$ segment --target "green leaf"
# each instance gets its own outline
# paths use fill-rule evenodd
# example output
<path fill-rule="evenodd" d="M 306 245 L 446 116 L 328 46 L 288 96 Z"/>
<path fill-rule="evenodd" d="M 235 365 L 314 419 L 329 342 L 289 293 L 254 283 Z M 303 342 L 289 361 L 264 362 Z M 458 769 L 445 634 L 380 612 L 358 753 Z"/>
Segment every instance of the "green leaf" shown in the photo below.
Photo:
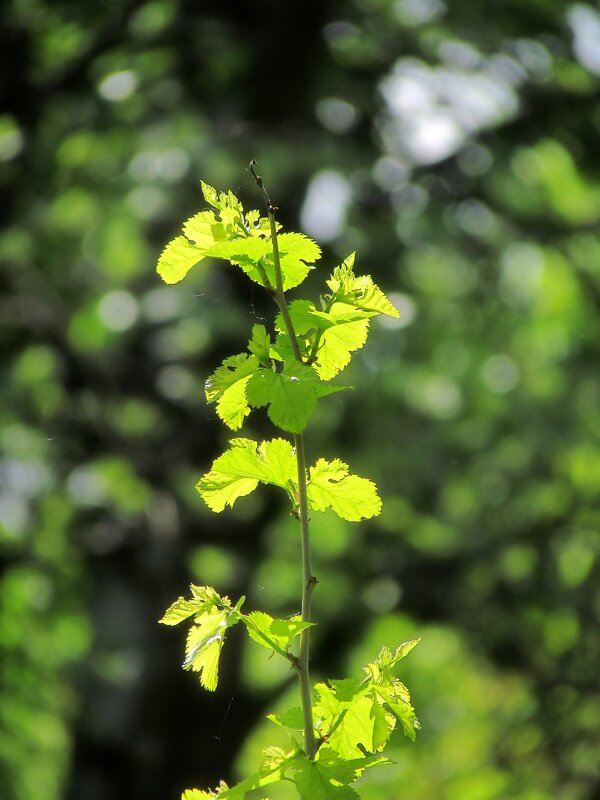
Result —
<path fill-rule="evenodd" d="M 181 800 L 211 800 L 215 797 L 213 793 L 209 791 L 203 791 L 196 789 L 186 789 L 181 796 Z"/>
<path fill-rule="evenodd" d="M 313 267 L 311 265 L 320 258 L 321 250 L 315 242 L 304 235 L 299 233 L 290 232 L 278 235 L 277 239 L 282 277 L 283 289 L 286 291 L 300 285 Z M 275 277 L 274 262 L 272 254 L 267 257 L 267 273 L 275 286 Z"/>
<path fill-rule="evenodd" d="M 314 467 L 309 470 L 308 495 L 309 507 L 316 511 L 323 511 L 330 507 L 340 517 L 349 521 L 357 521 L 375 516 L 380 513 L 382 504 L 377 492 L 375 484 L 367 479 L 354 475 L 348 474 L 348 465 L 337 459 L 331 462 L 319 459 Z"/>
<path fill-rule="evenodd" d="M 205 257 L 205 252 L 191 243 L 183 236 L 178 236 L 169 242 L 164 249 L 159 258 L 157 268 L 158 273 L 165 283 L 170 284 L 174 284 L 179 282 L 184 278 L 191 268 Z"/>
<path fill-rule="evenodd" d="M 373 281 L 370 275 L 355 276 L 353 269 L 355 255 L 353 252 L 340 266 L 336 268 L 327 283 L 333 294 L 336 301 L 350 304 L 373 314 L 384 314 L 396 318 L 400 316 L 399 312 L 386 296 Z"/>
<path fill-rule="evenodd" d="M 279 714 L 273 714 L 267 715 L 267 719 L 282 727 L 300 731 L 304 730 L 304 720 L 302 708 L 299 706 L 295 706 Z"/>
<path fill-rule="evenodd" d="M 310 761 L 302 752 L 293 757 L 292 766 L 296 786 L 302 800 L 357 800 L 358 796 L 354 790 L 347 785 L 353 778 L 354 773 L 342 759 L 331 757 L 322 760 Z"/>
<path fill-rule="evenodd" d="M 211 254 L 217 257 L 224 258 L 241 267 L 244 272 L 253 280 L 262 286 L 264 282 L 258 264 L 271 250 L 271 242 L 267 239 L 243 235 L 231 240 L 226 241 L 214 248 Z"/>
<path fill-rule="evenodd" d="M 254 324 L 252 330 L 252 335 L 248 345 L 248 349 L 258 360 L 263 366 L 270 367 L 270 345 L 271 347 L 270 337 L 264 325 Z"/>
<path fill-rule="evenodd" d="M 270 650 L 275 650 L 285 656 L 288 651 L 291 641 L 305 629 L 311 627 L 313 623 L 304 622 L 298 615 L 287 619 L 275 619 L 263 612 L 257 611 L 241 618 L 246 626 L 250 637 L 259 644 Z"/>
<path fill-rule="evenodd" d="M 394 677 L 392 671 L 399 661 L 403 658 L 419 643 L 421 639 L 414 639 L 402 643 L 393 651 L 384 646 L 375 661 L 370 663 L 364 668 L 370 685 L 373 689 L 380 703 L 384 704 L 391 711 L 401 724 L 405 735 L 414 741 L 416 737 L 416 732 L 419 728 L 419 723 L 412 706 L 409 692 L 407 688 L 401 681 Z"/>
<path fill-rule="evenodd" d="M 374 686 L 374 691 L 380 700 L 393 713 L 395 717 L 401 724 L 404 734 L 414 742 L 416 739 L 416 732 L 420 727 L 413 708 L 410 701 L 410 695 L 408 689 L 401 681 L 395 679 L 389 686 Z"/>
<path fill-rule="evenodd" d="M 205 384 L 205 390 L 207 401 L 210 403 L 214 402 L 222 396 L 226 390 L 240 380 L 251 375 L 258 370 L 259 366 L 258 360 L 254 355 L 249 356 L 245 353 L 226 358 L 218 368 L 210 375 Z"/>
<path fill-rule="evenodd" d="M 361 319 L 348 322 L 343 319 L 342 315 L 347 314 L 348 307 L 344 304 L 336 304 L 331 310 L 330 315 L 332 319 L 339 313 L 339 323 L 329 327 L 321 333 L 314 367 L 321 380 L 330 380 L 348 365 L 351 359 L 351 353 L 363 347 L 367 339 L 369 328 L 369 319 Z"/>
<path fill-rule="evenodd" d="M 245 376 L 225 391 L 219 400 L 216 407 L 217 413 L 220 418 L 227 426 L 233 430 L 237 430 L 242 427 L 245 417 L 249 414 L 251 410 L 246 397 L 246 387 L 251 376 Z"/>
<path fill-rule="evenodd" d="M 214 212 L 210 211 L 204 211 L 196 214 L 184 222 L 183 227 L 183 231 L 186 237 L 201 250 L 206 254 L 218 244 L 226 240 L 227 234 L 224 225 L 216 219 Z"/>
<path fill-rule="evenodd" d="M 246 386 L 251 375 L 257 371 L 259 367 L 258 359 L 253 355 L 249 357 L 245 353 L 226 358 L 222 364 L 208 379 L 205 384 L 205 391 L 208 403 L 217 401 L 216 411 L 218 415 L 229 428 L 236 430 L 241 427 L 245 418 L 250 412 L 246 394 Z"/>
<path fill-rule="evenodd" d="M 382 749 L 386 744 L 395 725 L 395 718 L 386 712 L 374 697 L 368 684 L 363 686 L 353 679 L 344 681 L 331 681 L 331 688 L 325 684 L 318 684 L 315 688 L 319 698 L 314 710 L 318 720 L 317 728 L 321 734 L 327 736 L 327 745 L 343 759 L 350 759 L 360 757 L 367 751 L 373 753 Z"/>
<path fill-rule="evenodd" d="M 200 602 L 193 600 L 188 600 L 180 596 L 167 610 L 163 616 L 159 621 L 159 623 L 172 626 L 176 625 L 193 615 L 197 614 L 201 606 Z"/>
<path fill-rule="evenodd" d="M 189 587 L 192 593 L 192 599 L 188 599 L 180 597 L 169 607 L 159 622 L 168 625 L 177 625 L 182 621 L 192 616 L 199 614 L 206 613 L 216 606 L 231 608 L 230 602 L 227 597 L 221 597 L 211 586 L 198 586 L 193 584 Z"/>
<path fill-rule="evenodd" d="M 225 631 L 239 621 L 239 614 L 234 610 L 220 610 L 214 609 L 208 613 L 196 618 L 196 624 L 189 630 L 186 642 L 186 656 L 182 668 L 200 673 L 200 680 L 203 687 L 211 691 L 215 691 L 218 681 L 218 674 L 219 658 L 224 642 Z"/>
<path fill-rule="evenodd" d="M 235 439 L 230 442 L 230 448 L 213 463 L 211 470 L 200 479 L 196 488 L 206 503 L 213 511 L 220 512 L 228 505 L 232 507 L 236 499 L 252 492 L 260 482 L 276 485 L 283 488 L 292 496 L 296 477 L 296 466 L 291 443 L 282 439 L 276 439 L 258 444 L 254 441 L 247 439 Z"/>
<path fill-rule="evenodd" d="M 245 598 L 241 598 L 234 608 L 227 597 L 222 597 L 211 587 L 191 584 L 192 599 L 188 600 L 180 597 L 167 611 L 161 621 L 165 624 L 174 625 L 194 615 L 194 623 L 188 632 L 183 667 L 200 673 L 201 684 L 212 692 L 216 687 L 218 680 L 218 663 L 226 629 L 237 623 L 241 617 L 240 609 Z"/>
<path fill-rule="evenodd" d="M 395 651 L 391 651 L 388 647 L 383 646 L 375 661 L 368 664 L 364 669 L 367 674 L 373 682 L 380 683 L 386 682 L 393 679 L 392 670 L 398 662 L 411 652 L 419 643 L 422 639 L 418 638 L 404 642 L 397 647 Z"/>
<path fill-rule="evenodd" d="M 200 182 L 204 200 L 215 208 L 219 209 L 218 194 L 217 190 L 213 187 L 201 180 Z"/>
<path fill-rule="evenodd" d="M 317 396 L 317 383 L 313 369 L 292 359 L 284 361 L 284 372 L 276 373 L 269 369 L 262 369 L 252 376 L 247 385 L 247 397 L 249 404 L 256 408 L 268 406 L 268 415 L 274 425 L 286 431 L 297 433 L 302 433 L 315 407 Z"/>
<path fill-rule="evenodd" d="M 296 755 L 296 750 L 286 752 L 282 747 L 269 747 L 263 753 L 263 757 L 258 771 L 230 789 L 226 786 L 217 793 L 218 800 L 244 800 L 249 792 L 277 782 L 284 778 L 286 768 L 292 763 Z"/>

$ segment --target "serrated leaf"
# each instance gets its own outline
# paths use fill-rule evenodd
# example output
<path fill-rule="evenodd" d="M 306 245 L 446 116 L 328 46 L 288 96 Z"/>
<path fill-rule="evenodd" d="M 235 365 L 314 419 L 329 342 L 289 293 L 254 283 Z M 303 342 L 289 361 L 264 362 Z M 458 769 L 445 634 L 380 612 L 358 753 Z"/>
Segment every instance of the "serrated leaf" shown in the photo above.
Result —
<path fill-rule="evenodd" d="M 296 466 L 290 442 L 282 439 L 276 439 L 258 444 L 254 441 L 247 439 L 235 439 L 230 442 L 230 448 L 213 463 L 211 470 L 202 477 L 195 487 L 212 511 L 221 512 L 227 505 L 232 506 L 237 498 L 247 495 L 255 489 L 259 482 L 280 486 L 290 493 L 296 477 Z"/>
<path fill-rule="evenodd" d="M 340 266 L 336 268 L 327 283 L 337 301 L 347 303 L 364 310 L 374 315 L 383 314 L 396 318 L 400 316 L 399 312 L 377 285 L 373 281 L 370 275 L 355 276 L 353 269 L 355 253 L 352 253 Z"/>
<path fill-rule="evenodd" d="M 188 600 L 180 596 L 167 610 L 163 616 L 159 621 L 159 623 L 172 626 L 176 625 L 194 615 L 197 614 L 202 604 L 195 600 Z"/>
<path fill-rule="evenodd" d="M 226 390 L 240 380 L 251 375 L 258 370 L 259 366 L 258 359 L 253 355 L 249 356 L 245 353 L 227 357 L 218 368 L 210 375 L 205 384 L 205 390 L 207 401 L 210 403 L 217 401 L 223 394 Z"/>
<path fill-rule="evenodd" d="M 277 782 L 283 779 L 286 769 L 292 762 L 296 754 L 296 750 L 288 752 L 278 747 L 270 747 L 264 751 L 262 760 L 258 771 L 231 788 L 226 787 L 217 793 L 218 800 L 244 800 L 249 792 Z"/>
<path fill-rule="evenodd" d="M 231 608 L 229 598 L 220 596 L 213 587 L 207 586 L 198 586 L 193 583 L 190 587 L 193 596 L 190 600 L 180 597 L 169 607 L 159 622 L 168 625 L 176 625 L 191 616 L 210 612 L 216 606 Z"/>
<path fill-rule="evenodd" d="M 302 433 L 315 407 L 317 396 L 316 380 L 313 370 L 293 360 L 286 360 L 283 373 L 276 373 L 269 369 L 262 369 L 252 376 L 247 385 L 247 397 L 249 404 L 257 408 L 267 406 L 269 419 L 280 429 L 294 433 Z"/>
<path fill-rule="evenodd" d="M 216 407 L 217 413 L 220 418 L 227 426 L 233 430 L 237 430 L 242 427 L 245 417 L 249 414 L 251 410 L 246 397 L 246 387 L 251 376 L 249 375 L 239 380 L 225 391 L 218 401 Z"/>
<path fill-rule="evenodd" d="M 309 480 L 307 488 L 309 507 L 316 511 L 323 511 L 330 507 L 340 517 L 349 521 L 358 521 L 376 516 L 380 513 L 382 505 L 375 484 L 367 479 L 354 475 L 348 474 L 348 465 L 337 459 L 331 462 L 319 459 L 314 467 L 309 470 Z"/>
<path fill-rule="evenodd" d="M 278 235 L 277 240 L 280 258 L 283 288 L 285 292 L 299 285 L 306 277 L 312 268 L 312 264 L 320 258 L 321 250 L 317 244 L 303 234 L 291 232 Z M 272 254 L 265 259 L 267 264 L 267 272 L 275 286 L 275 277 L 274 262 Z"/>
<path fill-rule="evenodd" d="M 325 684 L 318 684 L 315 688 L 319 698 L 314 710 L 317 716 L 319 732 L 327 737 L 327 745 L 343 759 L 352 759 L 362 756 L 365 751 L 372 753 L 379 751 L 385 746 L 395 725 L 395 718 L 386 712 L 374 697 L 368 685 L 361 685 L 356 681 L 331 681 L 331 688 Z"/>
<path fill-rule="evenodd" d="M 238 236 L 237 238 L 223 242 L 213 249 L 212 254 L 216 257 L 225 258 L 240 266 L 246 274 L 262 286 L 263 281 L 257 265 L 265 256 L 271 252 L 271 243 L 269 239 L 246 236 Z"/>
<path fill-rule="evenodd" d="M 205 182 L 201 180 L 200 182 L 203 195 L 204 198 L 207 203 L 218 209 L 219 208 L 218 197 L 218 193 L 216 189 Z"/>
<path fill-rule="evenodd" d="M 361 319 L 349 322 L 340 319 L 340 323 L 327 328 L 321 333 L 314 368 L 321 379 L 326 381 L 330 380 L 348 365 L 351 359 L 351 353 L 363 347 L 367 339 L 369 328 L 369 319 Z M 346 313 L 346 307 L 341 304 L 336 304 L 331 311 L 332 316 L 337 309 Z"/>
<path fill-rule="evenodd" d="M 364 668 L 373 682 L 386 682 L 393 678 L 392 670 L 400 660 L 407 656 L 419 643 L 422 639 L 418 638 L 401 643 L 394 651 L 385 646 L 382 647 L 375 661 L 370 663 Z"/>
<path fill-rule="evenodd" d="M 313 625 L 313 623 L 304 622 L 298 615 L 287 619 L 275 619 L 263 612 L 257 611 L 241 618 L 247 628 L 249 636 L 260 645 L 270 650 L 276 650 L 283 655 L 287 653 L 291 641 L 304 630 Z"/>
<path fill-rule="evenodd" d="M 267 719 L 268 719 L 276 724 L 289 729 L 301 731 L 304 729 L 304 720 L 302 708 L 300 706 L 296 706 L 278 714 L 273 714 L 267 715 Z"/>
<path fill-rule="evenodd" d="M 217 220 L 213 211 L 204 211 L 197 213 L 185 221 L 183 225 L 183 231 L 186 237 L 197 247 L 207 254 L 217 245 L 226 240 L 227 234 L 223 223 Z"/>
<path fill-rule="evenodd" d="M 188 789 L 183 792 L 181 796 L 181 800 L 213 800 L 214 796 L 213 792 L 207 791 L 203 791 L 196 789 Z"/>
<path fill-rule="evenodd" d="M 243 602 L 243 597 L 234 608 L 227 597 L 221 597 L 212 587 L 191 585 L 193 600 L 185 601 L 181 598 L 168 609 L 163 620 L 168 624 L 176 624 L 184 618 L 193 614 L 195 623 L 190 629 L 186 640 L 185 657 L 183 668 L 199 672 L 202 685 L 213 692 L 218 683 L 218 664 L 226 630 L 238 622 L 241 615 L 240 608 Z"/>
<path fill-rule="evenodd" d="M 294 774 L 294 781 L 300 796 L 302 800 L 357 800 L 358 796 L 354 790 L 346 784 L 352 779 L 348 773 L 354 774 L 342 759 L 329 759 L 325 761 L 312 761 L 300 752 L 293 760 L 291 764 Z"/>
<path fill-rule="evenodd" d="M 218 415 L 227 426 L 234 430 L 240 429 L 245 418 L 251 412 L 246 397 L 246 386 L 251 375 L 257 371 L 259 367 L 258 359 L 254 355 L 240 354 L 226 358 L 222 364 L 207 380 L 205 384 L 205 391 L 208 403 L 217 401 L 216 411 Z"/>
<path fill-rule="evenodd" d="M 419 727 L 418 721 L 410 701 L 410 695 L 406 686 L 398 680 L 396 678 L 390 685 L 373 687 L 375 693 L 385 705 L 391 711 L 401 724 L 404 734 L 414 742 L 416 739 L 416 731 Z"/>
<path fill-rule="evenodd" d="M 196 618 L 196 624 L 189 630 L 186 642 L 186 655 L 183 665 L 184 669 L 199 672 L 202 686 L 208 690 L 215 691 L 218 681 L 218 670 L 220 654 L 222 649 L 226 630 L 239 621 L 239 615 L 231 611 L 214 609 L 213 611 Z"/>
<path fill-rule="evenodd" d="M 264 325 L 254 324 L 252 330 L 252 335 L 248 345 L 248 349 L 258 360 L 261 364 L 267 367 L 270 365 L 270 348 L 271 344 L 270 337 Z"/>
<path fill-rule="evenodd" d="M 185 277 L 189 270 L 205 257 L 205 252 L 191 243 L 183 236 L 177 236 L 166 245 L 159 258 L 157 266 L 157 272 L 166 284 L 174 284 L 180 282 Z"/>

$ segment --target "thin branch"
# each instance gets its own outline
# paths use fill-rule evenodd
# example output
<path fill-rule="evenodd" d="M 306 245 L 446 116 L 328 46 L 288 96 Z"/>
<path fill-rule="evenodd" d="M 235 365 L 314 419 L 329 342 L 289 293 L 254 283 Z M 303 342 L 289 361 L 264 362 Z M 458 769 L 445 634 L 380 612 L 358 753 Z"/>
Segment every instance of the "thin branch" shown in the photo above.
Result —
<path fill-rule="evenodd" d="M 302 621 L 311 622 L 312 593 L 318 580 L 312 575 L 311 565 L 306 466 L 303 435 L 295 434 L 294 439 L 298 473 L 298 488 L 299 518 L 301 525 L 301 539 L 303 574 L 302 609 Z M 294 355 L 298 362 L 303 363 L 296 335 L 284 292 L 275 216 L 277 209 L 272 203 L 261 176 L 256 173 L 256 163 L 253 159 L 248 166 L 265 199 L 271 232 L 276 283 L 274 298 L 279 308 Z M 299 681 L 304 724 L 304 736 L 306 756 L 313 761 L 317 751 L 312 712 L 312 701 L 309 671 L 310 649 L 310 634 L 308 628 L 301 632 L 300 654 L 295 665 Z"/>

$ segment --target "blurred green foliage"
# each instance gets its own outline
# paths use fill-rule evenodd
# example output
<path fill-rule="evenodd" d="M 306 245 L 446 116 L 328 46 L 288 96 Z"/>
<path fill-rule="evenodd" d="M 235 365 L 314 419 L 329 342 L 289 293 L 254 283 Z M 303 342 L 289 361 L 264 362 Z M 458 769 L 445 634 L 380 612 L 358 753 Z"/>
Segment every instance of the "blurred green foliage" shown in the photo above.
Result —
<path fill-rule="evenodd" d="M 189 579 L 206 580 L 280 615 L 298 610 L 297 531 L 268 493 L 248 499 L 225 520 L 213 519 L 196 498 L 193 485 L 219 449 L 220 428 L 202 399 L 202 382 L 222 357 L 246 342 L 249 323 L 263 317 L 267 301 L 215 264 L 195 271 L 186 287 L 163 288 L 152 272 L 158 254 L 184 217 L 198 208 L 200 176 L 221 188 L 233 187 L 250 207 L 259 205 L 244 165 L 256 157 L 284 223 L 315 237 L 326 247 L 326 267 L 357 248 L 358 262 L 397 303 L 403 317 L 380 325 L 347 381 L 370 389 L 330 400 L 312 428 L 312 455 L 339 454 L 380 485 L 385 502 L 382 518 L 351 530 L 331 516 L 315 522 L 318 618 L 314 671 L 350 675 L 379 648 L 418 633 L 424 640 L 405 665 L 424 734 L 415 747 L 399 742 L 396 765 L 380 771 L 363 790 L 366 798 L 410 797 L 473 800 L 592 800 L 600 790 L 599 594 L 600 491 L 600 160 L 600 15 L 593 4 L 540 0 L 483 4 L 437 0 L 308 0 L 301 4 L 118 0 L 105 4 L 12 0 L 3 12 L 0 135 L 0 380 L 0 797 L 10 800 L 174 797 L 184 785 L 211 785 L 223 775 L 243 768 L 261 742 L 264 714 L 284 704 L 291 676 L 233 640 L 221 698 L 207 698 L 177 668 L 179 648 L 154 622 Z M 199 714 L 214 736 L 188 745 Z"/>

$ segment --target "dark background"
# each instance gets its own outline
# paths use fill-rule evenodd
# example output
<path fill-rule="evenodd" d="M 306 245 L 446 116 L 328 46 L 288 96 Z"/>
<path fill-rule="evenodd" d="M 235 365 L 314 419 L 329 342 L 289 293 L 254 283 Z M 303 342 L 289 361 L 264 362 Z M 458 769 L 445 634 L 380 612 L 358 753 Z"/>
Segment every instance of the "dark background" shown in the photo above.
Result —
<path fill-rule="evenodd" d="M 243 350 L 252 324 L 273 312 L 256 287 L 221 263 L 201 265 L 180 285 L 165 288 L 153 271 L 159 253 L 186 217 L 203 207 L 198 179 L 237 192 L 248 209 L 262 204 L 246 166 L 255 157 L 285 226 L 311 235 L 323 245 L 324 259 L 306 289 L 317 295 L 330 268 L 356 248 L 358 271 L 370 272 L 403 312 L 400 322 L 378 324 L 344 377 L 357 390 L 324 400 L 307 436 L 309 459 L 340 456 L 378 483 L 385 502 L 382 517 L 356 526 L 315 514 L 315 676 L 357 675 L 383 644 L 424 637 L 402 668 L 424 728 L 415 745 L 398 738 L 390 766 L 361 784 L 364 798 L 422 800 L 590 800 L 600 795 L 599 585 L 600 489 L 600 233 L 600 14 L 595 6 L 548 0 L 449 1 L 137 2 L 85 3 L 11 0 L 3 12 L 1 39 L 0 182 L 0 797 L 4 800 L 167 800 L 187 786 L 209 787 L 253 769 L 258 751 L 280 735 L 263 717 L 288 701 L 295 688 L 288 670 L 229 634 L 217 694 L 204 693 L 194 676 L 179 670 L 184 634 L 155 624 L 165 608 L 195 580 L 278 615 L 296 611 L 300 590 L 297 531 L 275 491 L 263 490 L 219 516 L 209 513 L 192 487 L 227 441 L 227 433 L 203 398 L 203 381 L 224 356 Z M 249 436 L 267 431 L 258 417 L 247 424 Z"/>

